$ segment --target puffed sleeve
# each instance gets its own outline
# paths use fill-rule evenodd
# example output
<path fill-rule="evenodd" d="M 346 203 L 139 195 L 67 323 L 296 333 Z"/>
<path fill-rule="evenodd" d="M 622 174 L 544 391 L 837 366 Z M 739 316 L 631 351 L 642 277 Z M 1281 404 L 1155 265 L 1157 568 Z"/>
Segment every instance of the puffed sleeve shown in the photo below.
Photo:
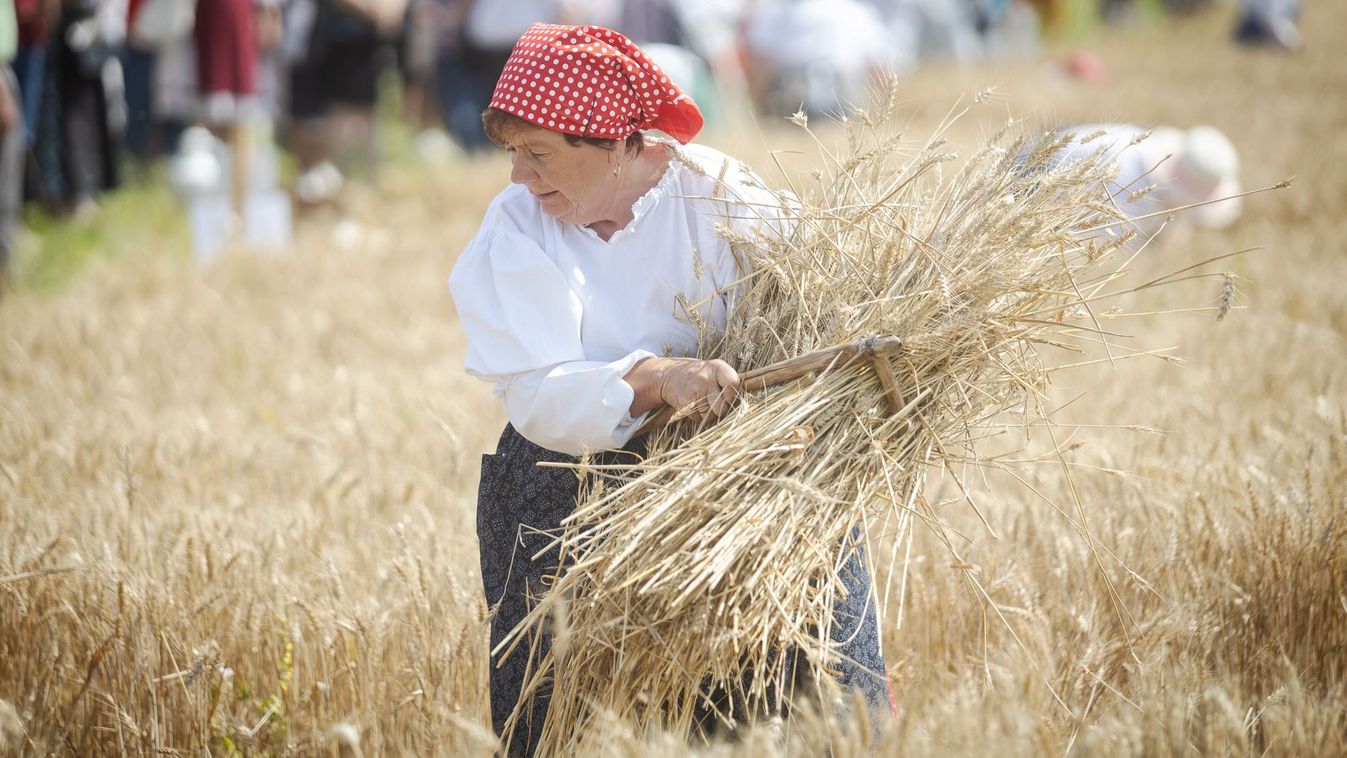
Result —
<path fill-rule="evenodd" d="M 484 224 L 484 229 L 462 253 L 450 276 L 450 288 L 461 323 L 469 339 L 466 366 L 467 373 L 488 381 L 498 381 L 510 375 L 585 357 L 580 340 L 581 304 L 558 268 L 533 240 L 519 232 Z"/>
<path fill-rule="evenodd" d="M 631 417 L 628 412 L 634 397 L 634 390 L 623 378 L 639 361 L 654 354 L 638 350 L 614 362 L 573 361 L 515 376 L 496 386 L 512 424 L 527 439 L 550 450 L 575 455 L 590 451 L 621 448 L 627 443 L 644 422 L 646 415 Z"/>
<path fill-rule="evenodd" d="M 450 276 L 450 287 L 460 321 L 469 341 L 465 370 L 472 375 L 495 384 L 511 422 L 522 435 L 545 448 L 570 454 L 622 447 L 639 427 L 640 418 L 633 419 L 628 413 L 635 392 L 623 377 L 640 360 L 653 354 L 638 350 L 611 362 L 587 360 L 581 341 L 582 304 L 550 257 L 532 239 L 489 211 L 482 233 L 467 246 Z"/>

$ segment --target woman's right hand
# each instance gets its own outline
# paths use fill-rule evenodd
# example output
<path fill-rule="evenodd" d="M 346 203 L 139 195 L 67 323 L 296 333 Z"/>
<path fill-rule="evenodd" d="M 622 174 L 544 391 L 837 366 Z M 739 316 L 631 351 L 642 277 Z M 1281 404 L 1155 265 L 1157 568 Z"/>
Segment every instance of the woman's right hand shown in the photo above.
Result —
<path fill-rule="evenodd" d="M 740 380 L 737 371 L 727 363 L 719 359 L 707 361 L 693 358 L 651 358 L 638 362 L 624 378 L 636 392 L 629 413 L 634 417 L 666 405 L 678 410 L 693 406 L 686 417 L 698 423 L 707 417 L 719 418 L 731 407 L 737 397 Z"/>

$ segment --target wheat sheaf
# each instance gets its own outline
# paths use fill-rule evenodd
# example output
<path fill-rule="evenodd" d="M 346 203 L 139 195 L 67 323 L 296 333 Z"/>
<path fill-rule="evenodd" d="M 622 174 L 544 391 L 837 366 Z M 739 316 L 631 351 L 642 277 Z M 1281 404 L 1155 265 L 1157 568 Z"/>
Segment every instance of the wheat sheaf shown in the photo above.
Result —
<path fill-rule="evenodd" d="M 830 632 L 840 567 L 859 545 L 875 577 L 902 564 L 901 548 L 916 529 L 931 529 L 948 551 L 952 571 L 967 567 L 945 515 L 924 497 L 923 482 L 933 466 L 951 472 L 956 483 L 977 467 L 1015 470 L 1017 462 L 981 453 L 979 440 L 1011 419 L 1051 433 L 1045 388 L 1063 363 L 1154 355 L 1105 329 L 1098 316 L 1132 288 L 1123 277 L 1140 247 L 1107 187 L 1114 170 L 1101 147 L 1094 160 L 1060 161 L 1060 150 L 1080 134 L 1026 129 L 1012 121 L 963 160 L 944 139 L 958 111 L 930 138 L 915 142 L 893 129 L 893 97 L 874 113 L 850 111 L 844 150 L 828 151 L 821 140 L 812 183 L 791 183 L 774 210 L 791 221 L 785 236 L 725 234 L 747 266 L 739 302 L 723 332 L 702 331 L 703 356 L 719 356 L 744 371 L 876 335 L 896 335 L 903 345 L 889 362 L 889 382 L 866 360 L 834 365 L 787 385 L 745 395 L 732 413 L 715 425 L 674 424 L 652 435 L 645 459 L 601 472 L 579 467 L 594 482 L 557 538 L 566 568 L 511 639 L 498 648 L 532 656 L 525 697 L 551 696 L 540 745 L 544 755 L 601 750 L 605 722 L 616 717 L 647 736 L 667 729 L 701 735 L 708 711 L 720 725 L 738 726 L 807 698 L 812 707 L 850 705 L 829 676 L 840 654 Z M 1095 549 L 1079 504 L 1062 503 L 1060 512 Z M 994 535 L 985 507 L 966 491 L 962 501 Z M 987 597 L 974 571 L 963 571 L 974 597 Z M 550 628 L 551 645 L 529 631 Z M 1047 356 L 1082 355 L 1050 365 Z M 711 701 L 713 690 L 733 697 Z"/>

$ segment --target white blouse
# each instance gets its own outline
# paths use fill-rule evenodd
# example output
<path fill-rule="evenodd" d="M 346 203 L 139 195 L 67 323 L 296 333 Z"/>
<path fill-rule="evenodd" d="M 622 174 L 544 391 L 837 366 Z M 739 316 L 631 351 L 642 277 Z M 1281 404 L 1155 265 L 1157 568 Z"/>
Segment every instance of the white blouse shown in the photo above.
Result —
<path fill-rule="evenodd" d="M 461 254 L 448 281 L 462 325 L 469 339 L 466 371 L 493 384 L 511 422 L 523 436 L 544 448 L 570 454 L 624 447 L 645 419 L 628 415 L 635 391 L 622 379 L 640 359 L 653 356 L 694 356 L 697 350 L 697 320 L 723 329 L 744 275 L 729 243 L 715 232 L 719 223 L 743 234 L 781 234 L 781 199 L 740 162 L 706 146 L 659 143 L 676 152 L 660 182 L 633 205 L 634 220 L 605 241 L 587 227 L 563 223 L 544 213 L 536 199 L 521 185 L 511 185 L 494 199 L 476 236 Z"/>

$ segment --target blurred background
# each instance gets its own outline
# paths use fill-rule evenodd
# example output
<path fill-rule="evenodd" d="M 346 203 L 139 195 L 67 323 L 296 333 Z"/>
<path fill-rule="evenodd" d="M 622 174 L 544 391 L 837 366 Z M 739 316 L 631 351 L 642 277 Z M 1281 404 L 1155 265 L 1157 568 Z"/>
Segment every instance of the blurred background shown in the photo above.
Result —
<path fill-rule="evenodd" d="M 134 205 L 188 240 L 199 257 L 209 258 L 230 241 L 283 247 L 292 239 L 295 220 L 316 208 L 341 208 L 350 181 L 376 188 L 382 167 L 452 170 L 490 150 L 479 120 L 514 40 L 533 22 L 593 23 L 618 29 L 644 47 L 700 103 L 708 124 L 703 140 L 733 144 L 777 128 L 796 110 L 818 118 L 867 101 L 881 77 L 898 77 L 904 115 L 916 118 L 991 84 L 1010 96 L 1016 113 L 1055 127 L 1078 121 L 1187 126 L 1210 122 L 1226 131 L 1269 107 L 1265 101 L 1225 112 L 1201 104 L 1249 90 L 1254 83 L 1232 71 L 1234 61 L 1308 94 L 1316 91 L 1312 60 L 1302 55 L 1301 0 L 6 0 L 0 14 L 0 53 L 8 64 L 3 103 L 6 146 L 0 168 L 0 259 L 19 286 L 45 286 L 100 249 L 99 218 L 105 206 Z M 1144 107 L 1173 99 L 1194 100 L 1192 108 Z M 1190 82 L 1172 76 L 1171 64 L 1202 74 Z"/>

